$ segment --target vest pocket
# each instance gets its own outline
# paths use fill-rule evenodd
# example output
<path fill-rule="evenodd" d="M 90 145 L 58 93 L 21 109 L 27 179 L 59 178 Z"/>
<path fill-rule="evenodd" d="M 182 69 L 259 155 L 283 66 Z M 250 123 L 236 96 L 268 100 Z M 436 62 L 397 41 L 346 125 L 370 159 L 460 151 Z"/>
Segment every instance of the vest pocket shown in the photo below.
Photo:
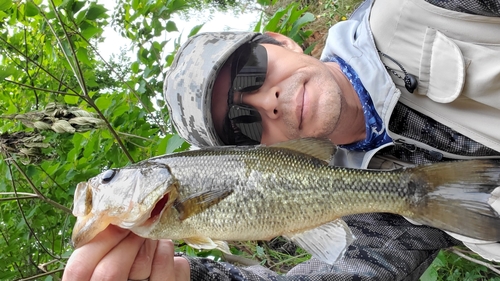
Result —
<path fill-rule="evenodd" d="M 420 63 L 418 94 L 425 95 L 435 102 L 444 103 L 449 103 L 455 100 L 460 94 L 464 86 L 465 81 L 466 63 L 461 51 L 457 44 L 445 35 L 435 29 L 427 28 L 425 35 Z"/>

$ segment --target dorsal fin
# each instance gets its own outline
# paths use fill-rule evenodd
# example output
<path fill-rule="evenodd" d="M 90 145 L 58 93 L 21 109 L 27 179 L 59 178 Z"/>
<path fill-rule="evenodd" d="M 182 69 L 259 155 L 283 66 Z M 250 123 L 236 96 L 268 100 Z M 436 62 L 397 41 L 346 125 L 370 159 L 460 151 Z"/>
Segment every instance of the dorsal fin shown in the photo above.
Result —
<path fill-rule="evenodd" d="M 334 154 L 336 153 L 337 147 L 331 141 L 327 139 L 307 138 L 302 138 L 278 143 L 268 146 L 288 149 L 300 152 L 322 160 L 329 162 Z"/>

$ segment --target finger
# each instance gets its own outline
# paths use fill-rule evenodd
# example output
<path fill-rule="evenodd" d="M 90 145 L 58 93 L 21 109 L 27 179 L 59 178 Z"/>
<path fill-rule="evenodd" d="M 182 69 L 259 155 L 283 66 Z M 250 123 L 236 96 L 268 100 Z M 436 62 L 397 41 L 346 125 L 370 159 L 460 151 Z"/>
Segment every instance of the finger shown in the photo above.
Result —
<path fill-rule="evenodd" d="M 172 241 L 163 239 L 158 241 L 158 245 L 154 256 L 151 270 L 150 281 L 155 281 L 166 280 L 171 281 L 175 280 L 174 263 L 174 245 Z"/>
<path fill-rule="evenodd" d="M 150 276 L 151 272 L 152 264 L 155 252 L 157 247 L 158 241 L 156 240 L 146 239 L 142 245 L 133 263 L 129 273 L 128 278 L 134 280 L 141 280 L 146 279 Z"/>
<path fill-rule="evenodd" d="M 190 279 L 190 265 L 187 259 L 186 259 L 182 257 L 174 257 L 174 270 L 176 279 L 174 280 L 179 281 L 189 281 Z"/>
<path fill-rule="evenodd" d="M 190 267 L 189 263 L 186 258 L 178 257 L 174 257 L 174 253 L 175 247 L 171 240 L 160 240 L 154 256 L 150 278 L 149 281 L 158 281 L 162 280 L 173 281 L 190 281 Z"/>
<path fill-rule="evenodd" d="M 92 276 L 91 279 L 96 281 L 101 280 L 127 280 L 130 269 L 140 248 L 146 239 L 140 237 L 133 233 L 131 233 L 117 245 L 106 255 L 102 259 L 96 267 Z"/>
<path fill-rule="evenodd" d="M 95 268 L 104 256 L 114 247 L 127 236 L 130 231 L 122 229 L 112 225 L 110 225 L 95 237 L 88 243 L 79 248 L 74 250 L 66 265 L 63 277 L 63 281 L 72 280 L 88 280 L 90 279 Z"/>

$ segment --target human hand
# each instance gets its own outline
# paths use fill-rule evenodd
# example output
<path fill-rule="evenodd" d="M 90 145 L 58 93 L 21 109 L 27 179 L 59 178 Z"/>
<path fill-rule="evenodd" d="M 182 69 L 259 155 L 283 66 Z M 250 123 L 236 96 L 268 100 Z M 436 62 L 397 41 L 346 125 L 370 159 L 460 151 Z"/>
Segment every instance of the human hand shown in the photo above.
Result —
<path fill-rule="evenodd" d="M 63 275 L 63 281 L 88 280 L 146 280 L 155 281 L 159 280 L 180 281 L 186 281 L 190 280 L 190 269 L 188 261 L 181 257 L 174 257 L 174 246 L 171 240 L 153 240 L 142 238 L 129 231 L 111 225 L 104 230 L 88 243 L 75 250 L 69 259 Z"/>

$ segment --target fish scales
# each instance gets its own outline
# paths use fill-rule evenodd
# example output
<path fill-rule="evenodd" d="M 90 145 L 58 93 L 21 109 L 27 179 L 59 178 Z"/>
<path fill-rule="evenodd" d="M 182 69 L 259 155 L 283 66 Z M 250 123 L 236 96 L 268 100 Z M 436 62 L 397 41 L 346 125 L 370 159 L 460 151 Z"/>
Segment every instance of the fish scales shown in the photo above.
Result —
<path fill-rule="evenodd" d="M 484 160 L 449 162 L 392 170 L 380 171 L 335 167 L 327 164 L 335 148 L 328 140 L 302 139 L 269 146 L 231 147 L 214 147 L 155 157 L 127 167 L 109 170 L 76 186 L 73 213 L 77 218 L 72 237 L 76 247 L 85 244 L 111 223 L 129 229 L 141 236 L 156 239 L 181 239 L 195 248 L 218 248 L 229 253 L 225 240 L 267 240 L 280 235 L 287 237 L 323 261 L 330 263 L 340 256 L 355 237 L 341 217 L 346 215 L 371 212 L 388 212 L 405 216 L 417 222 L 475 239 L 490 241 L 500 241 L 500 216 L 487 202 L 500 184 L 500 162 Z"/>
<path fill-rule="evenodd" d="M 168 165 L 179 183 L 179 194 L 181 198 L 208 189 L 233 188 L 235 192 L 222 201 L 203 212 L 181 222 L 169 221 L 168 224 L 178 224 L 179 238 L 171 235 L 173 239 L 180 239 L 188 233 L 195 235 L 203 233 L 215 239 L 225 240 L 237 238 L 242 240 L 255 239 L 256 233 L 264 239 L 268 239 L 292 230 L 297 231 L 319 225 L 344 215 L 361 212 L 392 212 L 408 214 L 409 190 L 406 186 L 410 178 L 404 170 L 399 173 L 346 169 L 328 166 L 314 158 L 307 158 L 302 155 L 279 155 L 281 151 L 241 150 L 213 152 L 208 155 L 197 151 L 186 153 L 181 157 L 164 157 L 151 160 Z M 147 234 L 154 238 L 165 237 L 165 233 L 160 228 Z M 230 163 L 227 165 L 217 165 L 217 163 Z"/>

